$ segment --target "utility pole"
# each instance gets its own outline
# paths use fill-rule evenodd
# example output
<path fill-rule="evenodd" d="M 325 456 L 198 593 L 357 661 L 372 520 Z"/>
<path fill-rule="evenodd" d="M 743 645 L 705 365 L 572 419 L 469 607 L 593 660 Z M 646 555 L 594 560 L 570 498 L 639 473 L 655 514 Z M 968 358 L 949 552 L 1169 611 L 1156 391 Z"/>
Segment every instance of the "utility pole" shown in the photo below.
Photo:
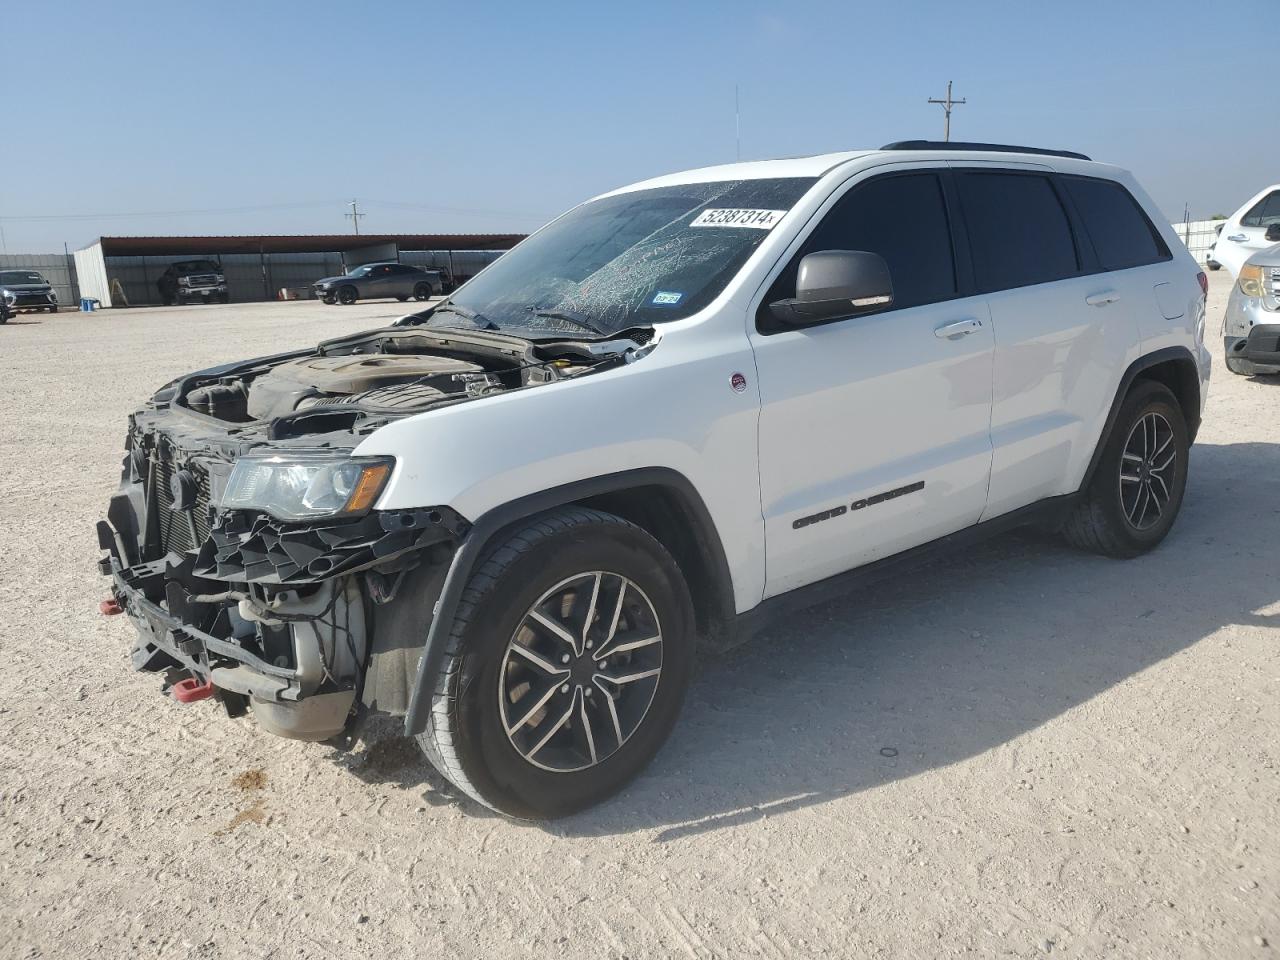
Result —
<path fill-rule="evenodd" d="M 957 100 L 952 98 L 952 81 L 948 80 L 946 99 L 940 99 L 930 98 L 927 103 L 942 105 L 944 108 L 944 141 L 949 143 L 950 137 L 950 123 L 952 108 L 956 105 L 961 105 L 966 103 L 966 99 L 962 98 Z"/>
<path fill-rule="evenodd" d="M 355 234 L 359 236 L 359 219 L 367 214 L 358 212 L 357 207 L 357 200 L 354 199 L 350 202 L 351 212 L 343 215 L 353 220 L 353 226 Z"/>
<path fill-rule="evenodd" d="M 740 161 L 741 157 L 740 134 L 740 119 L 739 96 L 739 89 L 738 84 L 735 84 L 735 132 L 736 154 L 735 159 Z"/>

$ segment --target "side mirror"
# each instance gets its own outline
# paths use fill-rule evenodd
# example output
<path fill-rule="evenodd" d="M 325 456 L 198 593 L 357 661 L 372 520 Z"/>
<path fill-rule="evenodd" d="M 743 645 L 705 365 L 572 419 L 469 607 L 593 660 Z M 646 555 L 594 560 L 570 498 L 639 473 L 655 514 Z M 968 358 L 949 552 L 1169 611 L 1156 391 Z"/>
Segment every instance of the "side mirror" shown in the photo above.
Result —
<path fill-rule="evenodd" d="M 881 255 L 864 251 L 829 250 L 808 254 L 801 260 L 797 275 L 796 298 L 771 302 L 769 311 L 779 320 L 791 326 L 806 326 L 887 308 L 893 301 L 892 283 L 888 267 Z"/>
<path fill-rule="evenodd" d="M 1280 242 L 1280 222 L 1275 222 L 1268 226 L 1265 235 L 1266 242 Z"/>

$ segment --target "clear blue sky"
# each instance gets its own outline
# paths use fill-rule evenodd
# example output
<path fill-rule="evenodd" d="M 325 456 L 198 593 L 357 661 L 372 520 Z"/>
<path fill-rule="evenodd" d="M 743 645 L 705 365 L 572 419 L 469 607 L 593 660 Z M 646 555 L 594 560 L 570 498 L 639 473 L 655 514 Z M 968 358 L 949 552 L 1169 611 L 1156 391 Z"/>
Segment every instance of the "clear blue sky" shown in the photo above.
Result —
<path fill-rule="evenodd" d="M 1273 50 L 1262 39 L 1274 29 L 1278 0 L 1078 0 L 1054 3 L 965 0 L 586 3 L 483 3 L 85 2 L 29 3 L 7 0 L 0 74 L 5 127 L 0 154 L 0 220 L 9 252 L 43 252 L 81 246 L 99 235 L 346 232 L 344 201 L 360 198 L 364 232 L 530 230 L 571 204 L 600 191 L 655 174 L 735 159 L 734 85 L 740 85 L 742 157 L 761 158 L 873 146 L 901 138 L 941 137 L 942 109 L 924 102 L 956 80 L 955 138 L 1067 147 L 1132 168 L 1170 218 L 1230 212 L 1260 187 L 1280 180 L 1280 130 L 1273 109 Z"/>

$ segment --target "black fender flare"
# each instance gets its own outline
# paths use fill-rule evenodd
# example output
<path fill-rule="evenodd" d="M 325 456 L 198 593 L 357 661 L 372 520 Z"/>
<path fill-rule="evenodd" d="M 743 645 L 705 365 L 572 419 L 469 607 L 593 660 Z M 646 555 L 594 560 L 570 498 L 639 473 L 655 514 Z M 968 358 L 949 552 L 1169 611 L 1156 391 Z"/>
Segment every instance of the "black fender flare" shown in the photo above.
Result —
<path fill-rule="evenodd" d="M 424 731 L 430 712 L 434 681 L 444 655 L 448 633 L 452 627 L 463 591 L 486 547 L 501 531 L 522 520 L 560 506 L 609 494 L 645 487 L 662 487 L 678 496 L 699 528 L 697 534 L 704 549 L 720 595 L 726 599 L 729 617 L 733 612 L 732 578 L 719 533 L 701 495 L 684 475 L 670 468 L 651 467 L 628 470 L 580 480 L 525 496 L 493 508 L 477 518 L 459 542 L 451 560 L 431 620 L 405 716 L 405 733 L 411 737 Z"/>
<path fill-rule="evenodd" d="M 1124 400 L 1136 380 L 1146 371 L 1158 365 L 1174 361 L 1189 363 L 1195 373 L 1195 384 L 1196 394 L 1192 403 L 1194 413 L 1189 413 L 1184 401 L 1184 408 L 1190 440 L 1194 441 L 1200 425 L 1200 389 L 1199 368 L 1194 356 L 1186 346 L 1174 346 L 1161 349 L 1140 357 L 1127 368 L 1119 383 L 1105 422 L 1080 486 L 1081 490 L 1088 489 L 1114 427 Z"/>

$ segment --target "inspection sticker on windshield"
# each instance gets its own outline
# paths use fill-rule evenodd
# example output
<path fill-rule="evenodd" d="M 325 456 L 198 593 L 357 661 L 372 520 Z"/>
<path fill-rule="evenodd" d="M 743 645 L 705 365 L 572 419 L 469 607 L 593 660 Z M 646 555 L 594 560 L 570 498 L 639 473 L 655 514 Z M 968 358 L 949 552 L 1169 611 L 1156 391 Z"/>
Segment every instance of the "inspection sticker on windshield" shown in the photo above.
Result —
<path fill-rule="evenodd" d="M 749 228 L 771 230 L 785 214 L 785 210 L 748 209 L 738 208 L 709 208 L 704 210 L 690 223 L 690 227 L 722 227 Z"/>
<path fill-rule="evenodd" d="M 674 306 L 678 304 L 683 296 L 683 292 L 665 291 L 659 291 L 653 297 L 651 303 L 657 306 Z"/>

